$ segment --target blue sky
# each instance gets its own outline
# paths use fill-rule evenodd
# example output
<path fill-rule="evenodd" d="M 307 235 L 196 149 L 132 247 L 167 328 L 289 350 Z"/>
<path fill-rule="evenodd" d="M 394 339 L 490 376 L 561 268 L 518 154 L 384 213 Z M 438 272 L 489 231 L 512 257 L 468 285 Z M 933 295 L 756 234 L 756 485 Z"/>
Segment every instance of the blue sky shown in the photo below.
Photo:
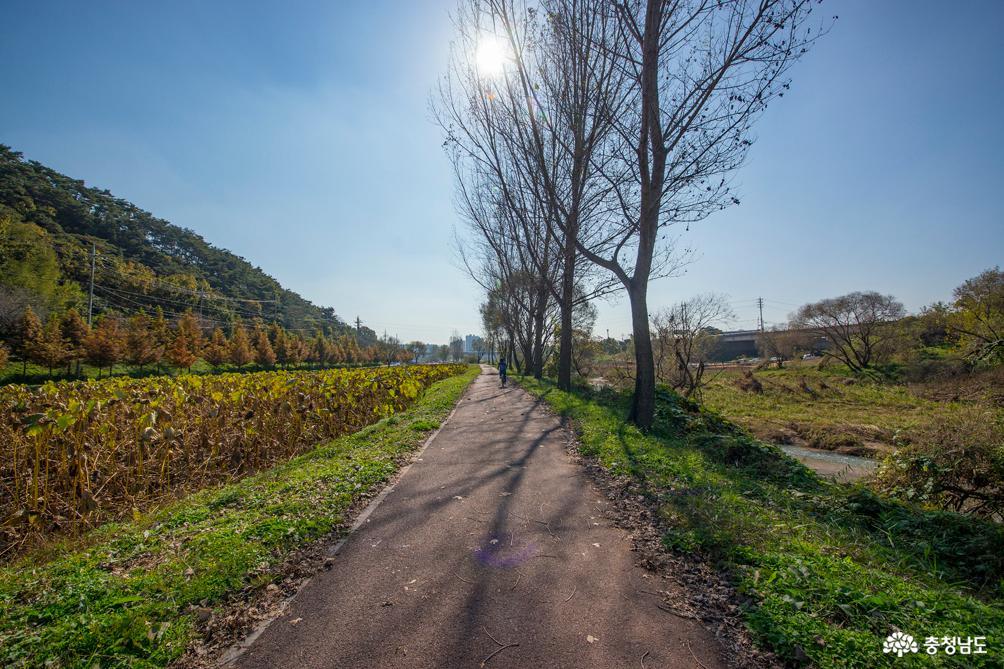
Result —
<path fill-rule="evenodd" d="M 4 37 L 0 42 L 0 85 L 7 95 L 0 111 L 0 141 L 52 167 L 110 191 L 249 259 L 307 298 L 401 338 L 444 342 L 452 330 L 477 331 L 479 292 L 457 267 L 451 240 L 456 221 L 448 163 L 428 111 L 429 94 L 447 61 L 451 1 L 83 3 L 3 0 Z M 802 302 L 868 288 L 897 295 L 911 310 L 949 296 L 954 285 L 988 267 L 1004 263 L 1004 127 L 1004 53 L 997 31 L 1004 21 L 1004 2 L 848 2 L 824 2 L 823 11 L 841 16 L 829 35 L 793 70 L 793 90 L 768 111 L 757 127 L 758 140 L 736 181 L 743 204 L 691 227 L 684 240 L 699 252 L 684 276 L 655 282 L 650 292 L 653 309 L 700 292 L 725 292 L 735 303 L 737 328 L 755 325 L 754 297 L 766 298 L 765 321 L 778 322 Z M 630 332 L 627 302 L 601 303 L 599 334 Z"/>

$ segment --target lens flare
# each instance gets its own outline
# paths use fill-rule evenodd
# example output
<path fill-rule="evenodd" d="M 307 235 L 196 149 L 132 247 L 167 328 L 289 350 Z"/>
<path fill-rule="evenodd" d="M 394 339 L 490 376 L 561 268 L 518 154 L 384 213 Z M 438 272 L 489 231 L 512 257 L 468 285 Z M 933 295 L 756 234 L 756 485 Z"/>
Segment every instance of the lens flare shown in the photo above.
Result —
<path fill-rule="evenodd" d="M 496 37 L 492 35 L 485 35 L 479 41 L 476 50 L 475 59 L 478 70 L 483 76 L 495 76 L 502 73 L 507 57 L 507 51 L 505 45 Z"/>

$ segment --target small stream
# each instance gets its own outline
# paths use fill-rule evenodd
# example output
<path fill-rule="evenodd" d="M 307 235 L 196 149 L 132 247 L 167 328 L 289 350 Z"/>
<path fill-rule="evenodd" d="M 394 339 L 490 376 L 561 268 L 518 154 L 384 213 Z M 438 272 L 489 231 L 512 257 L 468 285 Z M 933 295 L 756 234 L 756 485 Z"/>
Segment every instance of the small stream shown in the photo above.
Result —
<path fill-rule="evenodd" d="M 795 458 L 821 475 L 831 477 L 839 481 L 853 481 L 864 477 L 874 472 L 878 465 L 875 460 L 858 456 L 847 455 L 829 451 L 782 444 L 778 446 L 789 455 Z"/>

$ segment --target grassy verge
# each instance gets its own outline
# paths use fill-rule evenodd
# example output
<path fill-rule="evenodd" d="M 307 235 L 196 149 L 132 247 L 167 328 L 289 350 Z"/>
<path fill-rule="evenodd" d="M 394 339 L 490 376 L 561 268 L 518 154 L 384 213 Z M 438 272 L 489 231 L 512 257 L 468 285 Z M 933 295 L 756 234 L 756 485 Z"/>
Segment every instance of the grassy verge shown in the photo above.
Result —
<path fill-rule="evenodd" d="M 320 538 L 344 531 L 347 512 L 355 502 L 379 489 L 446 416 L 478 370 L 472 366 L 467 373 L 435 383 L 409 409 L 354 434 L 333 441 L 283 465 L 222 488 L 199 493 L 136 522 L 103 526 L 90 535 L 87 549 L 67 545 L 52 550 L 47 561 L 29 558 L 0 570 L 0 666 L 115 667 L 160 667 L 178 657 L 197 634 L 192 606 L 213 607 L 249 585 L 264 587 L 276 577 L 276 568 L 289 554 Z"/>
<path fill-rule="evenodd" d="M 670 392 L 660 390 L 656 429 L 645 435 L 626 422 L 626 396 L 611 391 L 563 393 L 546 382 L 523 379 L 519 383 L 576 423 L 583 451 L 613 474 L 634 476 L 659 509 L 666 545 L 681 552 L 696 552 L 719 561 L 751 603 L 744 606 L 743 616 L 758 641 L 794 665 L 812 664 L 822 667 L 935 666 L 1001 666 L 1004 644 L 1004 528 L 948 513 L 922 511 L 883 499 L 866 490 L 826 482 L 776 448 L 762 443 L 711 411 L 702 410 Z M 925 638 L 985 636 L 988 655 L 925 654 Z M 920 645 L 920 653 L 901 658 L 882 653 L 883 639 L 895 630 L 913 635 Z"/>
<path fill-rule="evenodd" d="M 741 371 L 710 372 L 713 379 L 703 390 L 704 402 L 723 416 L 741 425 L 759 438 L 776 443 L 793 443 L 862 455 L 882 455 L 893 447 L 898 433 L 929 422 L 937 415 L 958 412 L 963 406 L 957 402 L 941 402 L 919 397 L 903 385 L 855 378 L 832 371 L 821 371 L 812 366 L 792 364 L 788 368 L 757 371 L 754 376 L 762 385 L 762 393 L 750 392 L 740 388 Z"/>

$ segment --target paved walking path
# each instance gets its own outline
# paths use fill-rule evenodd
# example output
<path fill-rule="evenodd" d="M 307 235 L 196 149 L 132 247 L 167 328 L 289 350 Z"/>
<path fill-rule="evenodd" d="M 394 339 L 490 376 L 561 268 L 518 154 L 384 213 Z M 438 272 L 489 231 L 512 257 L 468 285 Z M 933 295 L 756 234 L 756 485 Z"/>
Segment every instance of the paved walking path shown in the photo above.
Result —
<path fill-rule="evenodd" d="M 298 593 L 285 615 L 274 621 L 236 661 L 239 668 L 343 669 L 401 667 L 448 669 L 455 667 L 519 668 L 722 667 L 713 637 L 694 621 L 680 619 L 657 608 L 660 598 L 649 594 L 660 582 L 635 565 L 629 537 L 605 517 L 606 502 L 565 450 L 567 437 L 558 420 L 518 387 L 500 388 L 497 375 L 485 366 L 438 435 L 336 557 L 331 570 L 320 572 Z"/>

